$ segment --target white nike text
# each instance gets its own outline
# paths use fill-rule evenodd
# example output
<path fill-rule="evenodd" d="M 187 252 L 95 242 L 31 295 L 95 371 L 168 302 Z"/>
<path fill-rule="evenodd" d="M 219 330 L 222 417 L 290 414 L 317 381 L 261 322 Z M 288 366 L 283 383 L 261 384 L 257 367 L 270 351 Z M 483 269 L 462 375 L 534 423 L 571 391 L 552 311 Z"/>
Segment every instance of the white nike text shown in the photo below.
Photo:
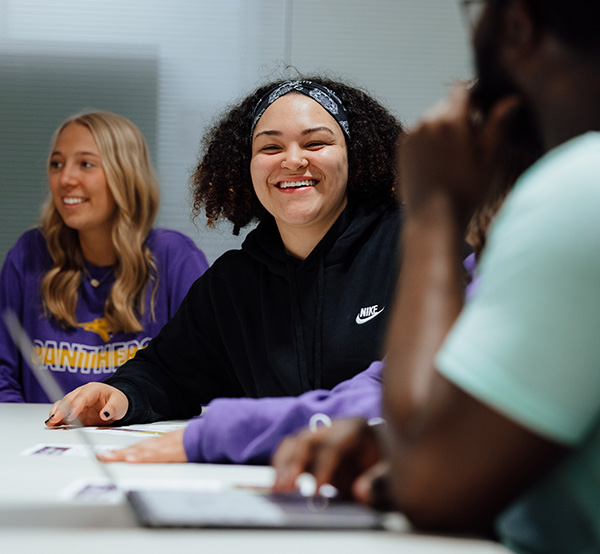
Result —
<path fill-rule="evenodd" d="M 377 316 L 384 311 L 385 307 L 382 307 L 380 310 L 378 305 L 374 305 L 367 307 L 361 308 L 361 309 L 355 320 L 357 324 L 363 324 L 369 321 Z"/>

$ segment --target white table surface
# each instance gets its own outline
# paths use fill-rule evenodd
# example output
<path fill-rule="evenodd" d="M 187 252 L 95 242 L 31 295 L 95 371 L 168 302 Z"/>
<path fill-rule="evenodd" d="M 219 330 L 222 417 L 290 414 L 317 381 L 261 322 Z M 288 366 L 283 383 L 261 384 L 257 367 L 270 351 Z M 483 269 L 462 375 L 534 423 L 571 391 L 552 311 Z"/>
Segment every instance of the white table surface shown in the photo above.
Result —
<path fill-rule="evenodd" d="M 207 553 L 266 554 L 283 552 L 287 554 L 392 554 L 508 554 L 507 550 L 495 543 L 471 538 L 428 535 L 406 531 L 338 531 L 200 530 L 146 529 L 138 526 L 126 503 L 122 501 L 110 504 L 90 501 L 84 503 L 65 498 L 65 493 L 77 480 L 103 477 L 101 469 L 90 457 L 43 456 L 23 456 L 22 452 L 38 444 L 81 444 L 82 440 L 77 430 L 48 430 L 44 424 L 50 405 L 0 404 L 0 551 L 4 554 L 52 553 L 153 554 Z M 136 480 L 202 481 L 229 484 L 269 485 L 274 477 L 270 467 L 202 464 L 119 464 L 110 464 L 110 469 L 120 483 Z M 143 439 L 132 434 L 113 434 L 87 433 L 95 444 L 128 445 Z"/>

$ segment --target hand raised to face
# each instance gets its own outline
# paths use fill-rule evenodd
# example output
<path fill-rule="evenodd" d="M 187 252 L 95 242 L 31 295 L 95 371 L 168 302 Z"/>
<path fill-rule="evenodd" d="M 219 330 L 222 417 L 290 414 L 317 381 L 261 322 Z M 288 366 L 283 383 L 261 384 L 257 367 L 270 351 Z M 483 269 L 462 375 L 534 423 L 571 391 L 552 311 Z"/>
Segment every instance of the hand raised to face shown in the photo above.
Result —
<path fill-rule="evenodd" d="M 425 116 L 400 142 L 399 149 L 400 180 L 403 198 L 409 213 L 420 213 L 439 200 L 448 201 L 462 225 L 466 224 L 472 212 L 485 199 L 498 171 L 498 166 L 506 149 L 506 140 L 513 110 L 521 102 L 517 96 L 505 97 L 494 105 L 485 119 L 473 108 L 468 87 L 463 85 L 455 88 L 449 97 L 432 108 Z"/>

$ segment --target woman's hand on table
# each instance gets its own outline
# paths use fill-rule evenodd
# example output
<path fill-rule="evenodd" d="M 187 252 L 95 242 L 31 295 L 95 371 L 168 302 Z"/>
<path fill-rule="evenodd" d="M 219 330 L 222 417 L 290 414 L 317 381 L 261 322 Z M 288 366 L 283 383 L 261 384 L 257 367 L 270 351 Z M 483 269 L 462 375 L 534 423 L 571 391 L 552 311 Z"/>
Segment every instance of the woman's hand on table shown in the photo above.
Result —
<path fill-rule="evenodd" d="M 98 459 L 105 462 L 152 463 L 183 463 L 188 461 L 183 442 L 184 429 L 179 429 L 158 437 L 145 440 L 135 444 L 129 447 L 116 450 L 97 455 Z"/>
<path fill-rule="evenodd" d="M 53 427 L 72 423 L 77 420 L 81 424 L 85 426 L 98 426 L 110 424 L 123 418 L 127 412 L 129 404 L 127 397 L 123 392 L 116 388 L 102 383 L 94 382 L 82 386 L 75 389 L 53 405 L 50 411 L 49 416 L 45 423 L 49 427 Z"/>

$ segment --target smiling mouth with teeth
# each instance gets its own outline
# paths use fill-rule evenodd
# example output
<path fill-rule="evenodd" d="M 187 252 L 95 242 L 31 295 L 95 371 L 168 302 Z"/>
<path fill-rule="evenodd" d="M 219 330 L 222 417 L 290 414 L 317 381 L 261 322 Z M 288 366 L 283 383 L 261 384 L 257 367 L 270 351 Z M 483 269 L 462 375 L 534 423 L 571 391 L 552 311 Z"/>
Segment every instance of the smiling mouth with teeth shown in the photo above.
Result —
<path fill-rule="evenodd" d="M 276 187 L 280 189 L 291 189 L 304 188 L 309 187 L 316 186 L 317 181 L 312 179 L 305 179 L 307 180 L 293 181 L 283 181 L 276 184 Z"/>
<path fill-rule="evenodd" d="M 66 197 L 64 197 L 63 200 L 64 204 L 69 205 L 74 205 L 82 203 L 86 201 L 82 198 Z"/>

